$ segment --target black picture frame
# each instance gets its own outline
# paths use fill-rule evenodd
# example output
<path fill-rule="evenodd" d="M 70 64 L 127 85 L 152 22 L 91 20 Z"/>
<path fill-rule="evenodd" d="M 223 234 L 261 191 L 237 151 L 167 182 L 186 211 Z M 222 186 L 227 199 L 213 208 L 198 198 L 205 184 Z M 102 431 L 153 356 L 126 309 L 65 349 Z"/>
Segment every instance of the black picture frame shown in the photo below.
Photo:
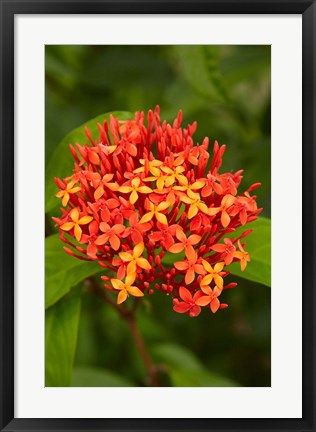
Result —
<path fill-rule="evenodd" d="M 1 385 L 0 392 L 0 431 L 92 431 L 96 430 L 115 431 L 132 431 L 153 430 L 157 431 L 190 430 L 202 430 L 207 431 L 228 430 L 277 431 L 282 430 L 315 431 L 316 415 L 315 390 L 316 373 L 315 368 L 315 318 L 313 313 L 316 309 L 315 297 L 315 232 L 314 228 L 315 202 L 315 140 L 316 88 L 315 84 L 316 70 L 316 1 L 296 0 L 292 1 L 284 0 L 239 1 L 229 0 L 168 0 L 161 1 L 157 0 L 138 1 L 128 0 L 91 0 L 54 0 L 24 1 L 0 0 L 1 62 L 0 75 L 1 130 L 0 161 L 1 165 L 0 190 L 0 210 L 1 232 L 0 252 L 1 262 L 1 288 L 0 309 L 1 313 L 0 352 Z M 19 14 L 100 14 L 108 14 L 294 14 L 302 14 L 303 30 L 303 111 L 302 115 L 303 125 L 303 230 L 302 235 L 304 256 L 303 263 L 303 382 L 302 397 L 303 415 L 301 419 L 254 419 L 250 418 L 236 419 L 116 419 L 26 419 L 14 417 L 14 239 L 14 15 Z"/>

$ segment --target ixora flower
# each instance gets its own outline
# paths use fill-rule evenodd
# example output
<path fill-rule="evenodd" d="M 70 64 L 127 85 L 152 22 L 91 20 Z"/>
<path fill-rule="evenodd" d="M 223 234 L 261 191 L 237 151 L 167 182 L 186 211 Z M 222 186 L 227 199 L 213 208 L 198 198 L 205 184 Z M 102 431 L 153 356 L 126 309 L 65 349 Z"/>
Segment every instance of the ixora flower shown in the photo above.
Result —
<path fill-rule="evenodd" d="M 144 112 L 136 112 L 134 119 L 123 121 L 111 116 L 109 122 L 98 124 L 99 136 L 94 138 L 86 128 L 87 142 L 83 144 L 69 145 L 75 166 L 72 175 L 63 179 L 54 178 L 59 190 L 55 195 L 62 200 L 62 216 L 53 218 L 59 228 L 61 240 L 67 244 L 65 251 L 72 256 L 87 261 L 96 260 L 102 268 L 108 269 L 108 274 L 102 278 L 105 282 L 105 288 L 118 294 L 116 303 L 121 304 L 131 296 L 140 297 L 154 293 L 155 289 L 172 296 L 174 311 L 194 317 L 200 314 L 202 306 L 214 312 L 226 308 L 227 304 L 219 300 L 224 289 L 236 286 L 235 282 L 225 283 L 225 279 L 229 274 L 229 265 L 238 260 L 243 271 L 251 258 L 242 241 L 252 230 L 246 228 L 242 234 L 234 237 L 236 229 L 256 219 L 262 209 L 257 208 L 255 196 L 249 194 L 261 184 L 256 183 L 238 196 L 238 191 L 242 178 L 242 171 L 219 173 L 226 145 L 214 143 L 212 158 L 208 150 L 210 140 L 206 137 L 200 145 L 193 142 L 193 135 L 197 126 L 196 121 L 185 128 L 181 128 L 182 114 L 181 110 L 172 125 L 160 121 L 158 105 L 154 111 L 150 110 L 145 118 Z"/>

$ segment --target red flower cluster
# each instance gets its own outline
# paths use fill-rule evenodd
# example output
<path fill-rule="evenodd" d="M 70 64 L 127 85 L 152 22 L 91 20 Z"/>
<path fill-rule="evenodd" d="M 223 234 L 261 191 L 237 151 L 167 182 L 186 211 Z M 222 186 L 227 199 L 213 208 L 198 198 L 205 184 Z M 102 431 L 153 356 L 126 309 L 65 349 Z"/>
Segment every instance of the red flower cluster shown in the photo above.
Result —
<path fill-rule="evenodd" d="M 72 176 L 62 179 L 54 178 L 59 190 L 56 196 L 62 199 L 62 217 L 53 218 L 60 230 L 60 239 L 69 246 L 64 248 L 67 253 L 83 260 L 97 260 L 101 267 L 108 269 L 116 277 L 102 276 L 107 290 L 118 291 L 118 303 L 125 301 L 129 295 L 138 297 L 154 293 L 154 288 L 172 296 L 174 311 L 189 314 L 192 318 L 201 312 L 201 306 L 206 306 L 213 312 L 228 306 L 218 300 L 224 289 L 235 287 L 236 283 L 225 284 L 224 279 L 230 272 L 226 269 L 233 261 L 240 261 L 241 269 L 245 268 L 250 258 L 241 240 L 252 231 L 247 229 L 237 239 L 228 234 L 256 218 L 261 209 L 257 208 L 256 197 L 249 194 L 261 184 L 256 183 L 241 195 L 236 194 L 242 178 L 242 171 L 219 174 L 225 147 L 215 142 L 211 161 L 208 149 L 209 141 L 206 137 L 200 145 L 195 145 L 192 137 L 196 129 L 196 122 L 186 128 L 181 128 L 182 114 L 181 110 L 172 126 L 165 121 L 161 123 L 159 114 L 160 110 L 157 106 L 155 110 L 148 112 L 146 125 L 144 112 L 136 112 L 134 120 L 122 121 L 111 116 L 109 123 L 98 124 L 99 137 L 95 140 L 87 128 L 86 133 L 89 142 L 82 145 L 69 146 L 75 162 Z"/>

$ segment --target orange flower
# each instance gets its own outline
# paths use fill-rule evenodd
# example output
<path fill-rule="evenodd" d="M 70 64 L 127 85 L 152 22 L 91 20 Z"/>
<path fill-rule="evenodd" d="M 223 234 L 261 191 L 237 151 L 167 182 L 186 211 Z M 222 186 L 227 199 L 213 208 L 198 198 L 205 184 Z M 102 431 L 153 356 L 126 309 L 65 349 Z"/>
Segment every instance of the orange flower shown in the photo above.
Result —
<path fill-rule="evenodd" d="M 134 282 L 136 277 L 135 273 L 131 274 L 127 274 L 125 281 L 125 283 L 118 279 L 111 279 L 112 284 L 115 289 L 120 291 L 118 295 L 117 302 L 119 304 L 123 303 L 127 298 L 129 294 L 136 297 L 140 297 L 144 296 L 144 294 L 140 289 L 135 286 L 131 286 Z"/>
<path fill-rule="evenodd" d="M 124 229 L 125 231 L 125 226 L 121 224 L 117 224 L 111 227 L 106 223 L 101 221 L 100 226 L 100 230 L 104 233 L 95 240 L 95 244 L 99 246 L 105 244 L 108 240 L 113 250 L 118 250 L 120 246 L 120 239 L 118 235 L 123 233 Z"/>
<path fill-rule="evenodd" d="M 61 229 L 65 231 L 70 231 L 73 227 L 76 240 L 79 242 L 81 238 L 82 232 L 80 225 L 85 225 L 92 221 L 94 217 L 85 215 L 79 219 L 79 211 L 76 207 L 70 212 L 70 216 L 72 220 L 72 222 L 67 222 L 60 226 Z"/>
<path fill-rule="evenodd" d="M 213 313 L 215 313 L 220 307 L 220 301 L 218 300 L 218 296 L 220 295 L 222 291 L 218 288 L 220 287 L 215 286 L 213 290 L 208 286 L 201 286 L 201 290 L 207 295 L 199 297 L 196 301 L 196 304 L 200 306 L 205 306 L 209 304 L 210 304 L 210 308 Z"/>
<path fill-rule="evenodd" d="M 178 228 L 176 231 L 176 236 L 180 243 L 176 243 L 169 248 L 169 252 L 175 253 L 179 253 L 185 249 L 185 250 L 190 249 L 194 251 L 193 246 L 197 244 L 201 240 L 201 236 L 199 235 L 193 234 L 191 235 L 187 238 L 185 234 L 182 229 Z"/>
<path fill-rule="evenodd" d="M 241 271 L 244 271 L 247 265 L 247 262 L 250 262 L 250 256 L 248 252 L 245 252 L 239 240 L 238 241 L 238 246 L 240 250 L 241 251 L 238 251 L 234 252 L 234 257 L 238 258 L 240 261 Z"/>
<path fill-rule="evenodd" d="M 188 285 L 194 281 L 195 277 L 195 273 L 200 274 L 204 274 L 206 273 L 204 268 L 203 265 L 199 264 L 198 261 L 198 256 L 194 249 L 187 249 L 185 253 L 187 258 L 187 260 L 186 261 L 182 261 L 176 262 L 174 264 L 175 268 L 182 271 L 186 271 L 185 279 L 185 283 Z"/>
<path fill-rule="evenodd" d="M 149 262 L 145 258 L 141 257 L 142 254 L 144 250 L 144 243 L 142 242 L 135 246 L 132 252 L 133 253 L 125 252 L 120 252 L 119 255 L 122 260 L 129 263 L 127 267 L 127 274 L 136 272 L 136 269 L 138 265 L 140 268 L 150 270 L 151 266 Z"/>
<path fill-rule="evenodd" d="M 62 205 L 65 206 L 67 205 L 70 198 L 70 194 L 74 194 L 81 190 L 81 187 L 73 187 L 76 182 L 76 180 L 71 180 L 67 185 L 65 189 L 59 191 L 55 196 L 59 198 L 62 198 Z"/>
<path fill-rule="evenodd" d="M 94 197 L 96 201 L 104 195 L 104 186 L 108 188 L 113 191 L 115 191 L 117 190 L 119 186 L 117 182 L 111 182 L 111 179 L 112 181 L 114 175 L 112 174 L 105 174 L 102 179 L 99 186 L 97 188 L 94 193 Z"/>
<path fill-rule="evenodd" d="M 227 214 L 227 209 L 232 206 L 235 200 L 235 197 L 229 194 L 227 194 L 222 198 L 221 205 L 220 207 L 214 207 L 209 209 L 209 215 L 215 215 L 220 212 L 221 212 L 221 223 L 224 228 L 225 228 L 229 225 L 230 221 L 230 217 L 228 213 Z"/>
<path fill-rule="evenodd" d="M 201 307 L 197 304 L 197 300 L 204 294 L 200 291 L 198 291 L 192 296 L 191 292 L 187 289 L 185 287 L 181 286 L 179 290 L 179 295 L 183 302 L 180 302 L 175 300 L 173 308 L 176 312 L 181 313 L 189 313 L 190 317 L 195 317 L 199 315 L 201 311 Z"/>

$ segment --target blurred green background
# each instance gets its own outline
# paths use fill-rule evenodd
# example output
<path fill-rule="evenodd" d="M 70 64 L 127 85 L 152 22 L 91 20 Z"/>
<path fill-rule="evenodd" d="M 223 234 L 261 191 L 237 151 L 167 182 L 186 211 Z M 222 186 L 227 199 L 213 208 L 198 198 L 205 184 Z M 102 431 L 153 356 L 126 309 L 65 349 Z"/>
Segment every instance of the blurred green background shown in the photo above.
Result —
<path fill-rule="evenodd" d="M 270 218 L 270 146 L 270 114 L 271 110 L 270 75 L 270 46 L 46 46 L 46 118 L 45 157 L 48 164 L 56 146 L 68 132 L 102 113 L 118 110 L 126 111 L 147 110 L 160 104 L 161 118 L 171 122 L 176 116 L 179 109 L 183 110 L 183 126 L 196 120 L 198 124 L 195 140 L 199 143 L 206 136 L 227 146 L 222 171 L 244 169 L 244 177 L 240 192 L 253 183 L 261 181 L 262 185 L 257 191 L 258 205 L 264 209 L 262 215 Z M 205 309 L 198 318 L 193 319 L 173 312 L 171 299 L 158 292 L 143 301 L 138 312 L 140 328 L 153 359 L 168 366 L 161 379 L 164 385 L 187 386 L 270 386 L 270 358 L 271 328 L 270 324 L 271 292 L 269 287 L 231 275 L 230 280 L 238 282 L 238 287 L 223 293 L 223 302 L 229 303 L 229 308 L 214 314 Z M 46 385 L 109 386 L 144 385 L 145 372 L 125 322 L 103 300 L 89 292 L 86 283 L 80 281 L 79 286 L 46 310 Z M 64 353 L 68 360 L 74 358 L 74 368 L 69 367 L 66 378 L 56 377 L 56 362 L 61 353 L 56 350 L 56 325 L 61 322 L 58 317 L 70 310 L 77 292 L 81 292 L 81 307 L 74 307 L 76 341 Z M 56 232 L 50 217 L 60 215 L 57 199 L 56 208 L 46 215 L 46 236 Z M 69 301 L 70 309 L 64 306 Z"/>

